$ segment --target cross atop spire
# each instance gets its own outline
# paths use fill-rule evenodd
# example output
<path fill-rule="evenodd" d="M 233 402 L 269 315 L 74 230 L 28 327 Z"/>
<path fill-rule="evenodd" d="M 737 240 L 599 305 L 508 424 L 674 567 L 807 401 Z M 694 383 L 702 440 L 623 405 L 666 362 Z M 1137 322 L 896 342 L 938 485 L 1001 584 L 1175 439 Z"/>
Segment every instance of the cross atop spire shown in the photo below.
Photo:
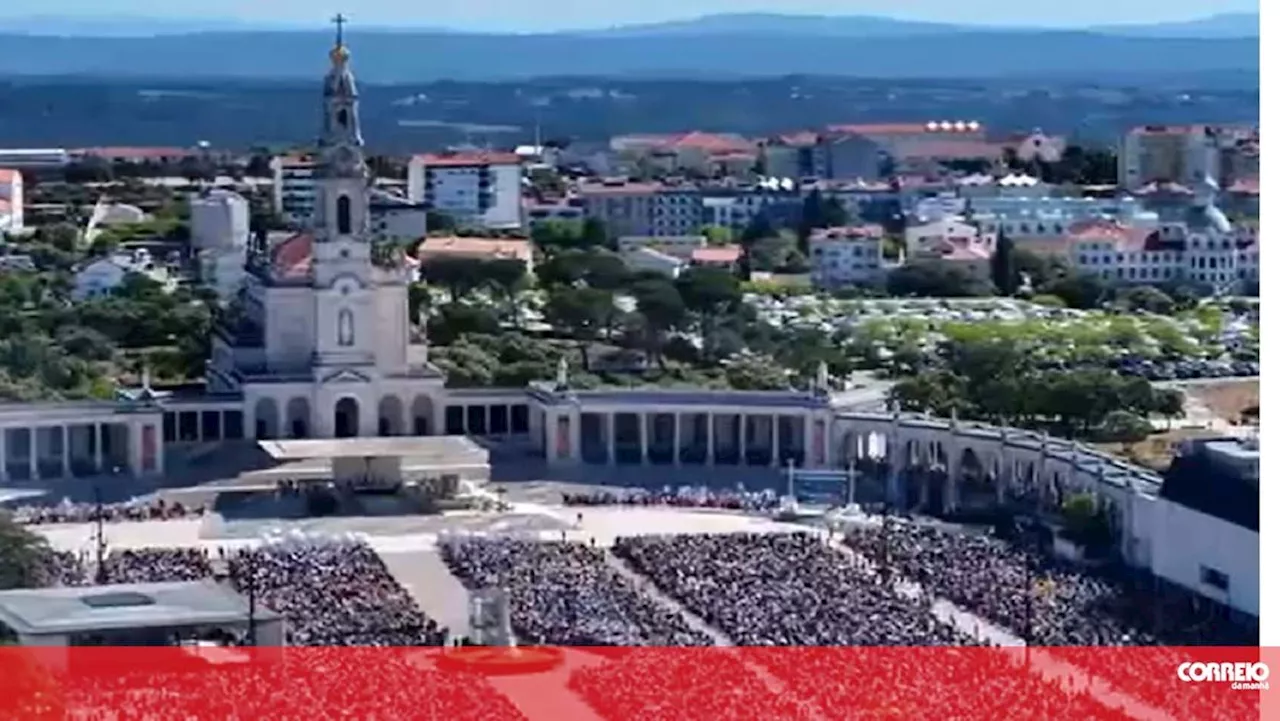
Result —
<path fill-rule="evenodd" d="M 342 13 L 338 13 L 330 20 L 336 27 L 336 35 L 335 46 L 343 46 L 343 29 L 348 20 Z"/>

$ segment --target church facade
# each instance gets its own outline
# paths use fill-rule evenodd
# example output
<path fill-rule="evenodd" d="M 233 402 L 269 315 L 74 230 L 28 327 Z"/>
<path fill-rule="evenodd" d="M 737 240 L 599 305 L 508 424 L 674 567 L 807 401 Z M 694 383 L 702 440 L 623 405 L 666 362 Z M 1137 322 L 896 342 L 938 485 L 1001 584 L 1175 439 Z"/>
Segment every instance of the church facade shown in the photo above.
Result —
<path fill-rule="evenodd" d="M 359 99 L 348 50 L 340 38 L 330 53 L 331 66 L 324 80 L 321 125 L 315 172 L 316 202 L 310 228 L 270 248 L 255 246 L 250 253 L 245 283 L 231 311 L 215 332 L 207 376 L 209 394 L 241 396 L 248 433 L 257 438 L 341 437 L 439 433 L 444 419 L 436 417 L 445 377 L 427 361 L 427 342 L 409 318 L 408 291 L 413 272 L 409 260 L 374 241 L 369 218 L 371 175 L 366 165 L 359 116 Z"/>

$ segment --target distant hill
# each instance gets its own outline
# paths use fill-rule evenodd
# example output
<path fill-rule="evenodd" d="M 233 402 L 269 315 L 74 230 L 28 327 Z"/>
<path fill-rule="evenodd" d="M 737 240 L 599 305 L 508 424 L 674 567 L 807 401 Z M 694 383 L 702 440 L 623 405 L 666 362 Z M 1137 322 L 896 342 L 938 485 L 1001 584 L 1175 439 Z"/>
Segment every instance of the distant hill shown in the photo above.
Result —
<path fill-rule="evenodd" d="M 730 30 L 703 33 L 673 30 L 635 35 L 583 34 L 498 35 L 418 31 L 369 31 L 349 33 L 357 70 L 365 83 L 419 82 L 439 79 L 482 80 L 584 75 L 638 77 L 750 77 L 808 74 L 887 78 L 990 78 L 1015 77 L 1139 79 L 1152 75 L 1172 76 L 1223 71 L 1258 72 L 1258 39 L 1205 39 L 1130 37 L 1098 32 L 1005 30 L 923 31 L 894 36 L 890 20 L 872 35 L 863 22 L 864 34 L 851 43 L 850 36 L 797 28 L 794 32 L 751 31 L 752 23 L 739 16 L 737 23 L 721 18 Z M 326 31 L 234 31 L 163 35 L 145 38 L 95 37 L 44 37 L 0 33 L 0 77 L 66 75 L 154 78 L 316 79 L 324 70 L 331 34 Z"/>
<path fill-rule="evenodd" d="M 1189 21 L 1181 22 L 1134 25 L 1114 25 L 1091 28 L 1092 31 L 1133 37 L 1164 38 L 1240 38 L 1260 36 L 1260 16 L 1255 13 L 1227 13 Z"/>
<path fill-rule="evenodd" d="M 780 13 L 726 13 L 654 23 L 627 25 L 600 29 L 554 32 L 550 34 L 613 38 L 635 37 L 748 34 L 860 37 L 895 37 L 982 32 L 1045 32 L 1047 28 L 944 23 L 908 20 L 872 15 L 799 15 Z M 297 23 L 263 23 L 231 18 L 191 18 L 183 19 L 117 15 L 67 17 L 36 14 L 0 19 L 0 33 L 78 37 L 143 37 L 210 32 L 247 31 L 305 31 L 319 28 Z M 1133 37 L 1186 38 L 1220 38 L 1257 37 L 1260 32 L 1259 14 L 1234 13 L 1215 15 L 1190 21 L 1123 25 L 1100 25 L 1075 30 Z M 460 31 L 436 27 L 407 27 L 402 24 L 395 27 L 359 26 L 364 31 L 453 33 Z"/>

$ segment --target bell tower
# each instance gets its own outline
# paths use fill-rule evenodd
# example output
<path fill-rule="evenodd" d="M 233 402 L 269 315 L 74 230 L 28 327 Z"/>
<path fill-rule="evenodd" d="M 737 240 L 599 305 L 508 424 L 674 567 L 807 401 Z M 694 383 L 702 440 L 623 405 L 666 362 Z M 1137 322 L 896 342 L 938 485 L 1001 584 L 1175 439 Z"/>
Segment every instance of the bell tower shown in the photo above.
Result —
<path fill-rule="evenodd" d="M 370 174 L 366 164 L 359 120 L 358 94 L 343 33 L 346 18 L 340 14 L 332 19 L 337 29 L 334 45 L 329 53 L 330 66 L 323 83 L 321 129 L 315 179 L 317 200 L 313 226 L 314 239 L 312 284 L 316 307 L 315 358 L 317 365 L 361 365 L 374 362 L 376 302 L 371 259 L 369 206 Z"/>

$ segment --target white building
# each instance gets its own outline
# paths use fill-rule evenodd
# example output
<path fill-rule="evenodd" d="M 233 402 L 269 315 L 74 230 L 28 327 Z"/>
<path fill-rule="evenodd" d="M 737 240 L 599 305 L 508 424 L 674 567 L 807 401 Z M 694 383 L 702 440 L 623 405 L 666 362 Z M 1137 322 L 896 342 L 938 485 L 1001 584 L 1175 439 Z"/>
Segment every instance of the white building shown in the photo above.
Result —
<path fill-rule="evenodd" d="M 369 172 L 364 157 L 355 80 L 348 63 L 348 49 L 339 41 L 330 53 L 332 66 L 324 81 L 321 139 L 313 177 L 316 209 L 311 227 L 269 250 L 255 247 L 234 319 L 216 329 L 207 382 L 209 393 L 238 396 L 255 437 L 339 437 L 414 434 L 423 435 L 444 424 L 443 410 L 435 401 L 442 393 L 444 378 L 427 360 L 427 343 L 409 318 L 408 287 L 412 277 L 403 254 L 388 252 L 372 243 Z"/>
<path fill-rule="evenodd" d="M 453 217 L 458 224 L 463 226 L 498 229 L 520 228 L 522 224 L 522 186 L 523 174 L 521 157 L 513 153 L 473 152 L 459 152 L 446 154 L 428 154 L 413 156 L 408 165 L 408 194 L 411 201 Z"/>
<path fill-rule="evenodd" d="M 106 294 L 120 286 L 131 269 L 131 260 L 127 257 L 117 257 L 113 256 L 96 260 L 81 268 L 75 275 L 72 297 L 77 300 L 81 300 Z"/>
<path fill-rule="evenodd" d="M 238 247 L 214 248 L 198 251 L 197 258 L 201 283 L 215 291 L 222 302 L 228 303 L 236 298 L 244 282 L 247 253 L 247 246 L 242 245 Z"/>
<path fill-rule="evenodd" d="M 288 223 L 297 227 L 307 226 L 311 221 L 316 199 L 316 192 L 313 174 L 316 164 L 312 157 L 300 155 L 285 155 L 274 157 L 271 162 L 273 177 L 273 210 Z"/>
<path fill-rule="evenodd" d="M 821 288 L 837 288 L 848 285 L 872 282 L 879 279 L 883 273 L 884 229 L 876 224 L 841 228 L 832 228 L 815 231 L 809 238 L 810 277 L 814 286 Z"/>
<path fill-rule="evenodd" d="M 250 229 L 250 214 L 248 202 L 238 194 L 224 190 L 213 190 L 190 198 L 190 224 L 192 245 L 197 251 L 242 248 L 247 245 Z"/>
<path fill-rule="evenodd" d="M 908 226 L 905 231 L 905 250 L 908 255 L 915 256 L 934 247 L 946 244 L 953 244 L 967 247 L 976 244 L 991 233 L 983 233 L 977 226 L 966 222 L 959 217 L 954 216 Z"/>
<path fill-rule="evenodd" d="M 1190 442 L 1182 449 L 1165 476 L 1158 501 L 1136 518 L 1141 533 L 1150 537 L 1150 568 L 1157 577 L 1255 618 L 1259 615 L 1260 546 L 1259 541 L 1259 451 L 1256 440 L 1217 439 Z"/>
<path fill-rule="evenodd" d="M 21 231 L 24 227 L 24 205 L 23 182 L 22 174 L 18 170 L 0 168 L 0 233 Z"/>
<path fill-rule="evenodd" d="M 1256 230 L 1234 227 L 1215 204 L 1216 184 L 1209 178 L 1200 182 L 1192 203 L 1181 219 L 1162 223 L 1158 228 L 1134 227 L 1108 221 L 1095 221 L 1078 224 L 1070 230 L 1070 256 L 1079 270 L 1097 273 L 1103 279 L 1127 282 L 1152 283 L 1180 280 L 1202 283 L 1224 292 L 1236 292 L 1243 283 L 1259 281 L 1260 253 Z"/>
<path fill-rule="evenodd" d="M 1118 160 L 1120 186 L 1131 191 L 1153 182 L 1172 182 L 1190 186 L 1202 177 L 1221 177 L 1221 160 L 1223 143 L 1226 139 L 1224 129 L 1206 125 L 1172 126 L 1147 125 L 1134 128 L 1124 135 L 1121 141 Z"/>
<path fill-rule="evenodd" d="M 38 148 L 34 149 L 20 148 L 22 149 L 0 149 L 0 167 L 42 169 L 62 168 L 70 163 L 71 157 L 67 150 L 58 148 L 42 149 Z"/>

